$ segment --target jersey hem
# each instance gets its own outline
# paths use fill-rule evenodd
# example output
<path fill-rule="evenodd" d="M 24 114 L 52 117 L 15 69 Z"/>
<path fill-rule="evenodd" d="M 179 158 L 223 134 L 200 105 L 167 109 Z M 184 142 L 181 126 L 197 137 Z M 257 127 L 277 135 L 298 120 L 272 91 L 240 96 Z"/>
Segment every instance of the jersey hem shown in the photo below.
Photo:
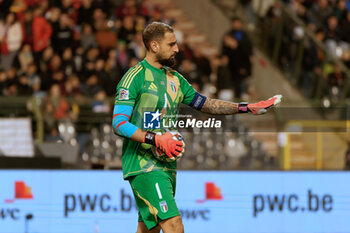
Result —
<path fill-rule="evenodd" d="M 173 172 L 176 172 L 176 169 L 164 168 L 158 168 L 160 169 L 155 169 L 151 171 L 146 171 L 149 169 L 143 169 L 138 171 L 130 172 L 124 175 L 123 174 L 123 179 L 126 180 L 131 177 L 134 176 L 144 173 L 155 171 Z"/>

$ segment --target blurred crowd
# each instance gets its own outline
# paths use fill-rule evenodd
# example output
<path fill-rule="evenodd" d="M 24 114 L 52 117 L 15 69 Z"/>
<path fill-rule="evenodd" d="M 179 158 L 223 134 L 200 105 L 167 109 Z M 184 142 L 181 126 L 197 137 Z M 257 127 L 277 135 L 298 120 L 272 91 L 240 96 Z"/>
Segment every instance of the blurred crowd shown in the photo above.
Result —
<path fill-rule="evenodd" d="M 146 52 L 142 40 L 142 32 L 147 23 L 154 21 L 161 21 L 174 26 L 180 51 L 177 55 L 176 69 L 187 78 L 194 88 L 210 96 L 214 96 L 218 93 L 223 93 L 222 98 L 227 99 L 243 96 L 247 91 L 246 79 L 251 75 L 251 44 L 248 37 L 242 29 L 242 23 L 238 17 L 232 20 L 232 29 L 226 33 L 223 39 L 222 54 L 210 59 L 201 52 L 200 48 L 190 47 L 186 40 L 189 36 L 176 29 L 176 20 L 166 17 L 165 10 L 148 0 L 139 1 L 135 0 L 110 1 L 106 0 L 0 0 L 0 96 L 33 96 L 42 99 L 39 107 L 45 123 L 45 129 L 48 136 L 57 135 L 57 122 L 65 119 L 76 120 L 79 110 L 79 103 L 84 96 L 92 99 L 91 107 L 94 112 L 110 113 L 113 104 L 107 98 L 115 96 L 115 87 L 126 71 L 144 58 Z"/>
<path fill-rule="evenodd" d="M 346 0 L 284 0 L 284 2 L 291 13 L 301 19 L 306 26 L 314 35 L 317 42 L 316 44 L 310 37 L 305 37 L 305 29 L 301 26 L 287 20 L 285 23 L 286 27 L 283 30 L 281 49 L 281 53 L 278 63 L 287 70 L 297 59 L 297 55 L 299 42 L 303 42 L 303 50 L 301 66 L 302 70 L 298 85 L 300 85 L 304 94 L 309 97 L 316 98 L 320 98 L 324 97 L 336 100 L 340 98 L 345 84 L 345 74 L 342 68 L 332 57 L 338 58 L 344 63 L 346 67 L 350 68 L 350 1 Z M 266 17 L 269 21 L 268 27 L 270 28 L 268 38 L 271 54 L 276 41 L 279 23 L 282 19 L 282 6 L 278 0 L 268 9 Z M 321 48 L 320 43 L 324 46 L 326 50 Z M 319 90 L 316 94 L 319 84 L 321 86 Z M 318 79 L 323 79 L 320 83 Z M 289 72 L 294 75 L 293 71 Z M 326 51 L 330 55 L 325 54 Z"/>

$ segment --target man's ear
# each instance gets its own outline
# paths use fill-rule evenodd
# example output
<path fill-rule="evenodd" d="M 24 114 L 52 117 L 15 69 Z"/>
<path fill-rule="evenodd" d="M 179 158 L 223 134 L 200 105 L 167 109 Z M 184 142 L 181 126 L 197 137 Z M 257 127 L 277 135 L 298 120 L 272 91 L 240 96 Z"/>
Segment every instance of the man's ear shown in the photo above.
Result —
<path fill-rule="evenodd" d="M 157 53 L 159 52 L 159 43 L 156 41 L 151 41 L 150 46 L 150 47 L 152 51 L 152 52 Z"/>

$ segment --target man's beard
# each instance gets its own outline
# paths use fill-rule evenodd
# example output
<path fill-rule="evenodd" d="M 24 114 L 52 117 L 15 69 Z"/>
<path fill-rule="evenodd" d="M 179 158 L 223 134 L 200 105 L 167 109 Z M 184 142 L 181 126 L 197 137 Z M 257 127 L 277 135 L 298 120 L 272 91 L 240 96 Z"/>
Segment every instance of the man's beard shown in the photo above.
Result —
<path fill-rule="evenodd" d="M 163 57 L 159 54 L 157 54 L 156 57 L 157 61 L 163 66 L 173 67 L 175 65 L 176 59 L 175 61 L 175 56 L 170 56 L 172 57 L 166 58 Z"/>

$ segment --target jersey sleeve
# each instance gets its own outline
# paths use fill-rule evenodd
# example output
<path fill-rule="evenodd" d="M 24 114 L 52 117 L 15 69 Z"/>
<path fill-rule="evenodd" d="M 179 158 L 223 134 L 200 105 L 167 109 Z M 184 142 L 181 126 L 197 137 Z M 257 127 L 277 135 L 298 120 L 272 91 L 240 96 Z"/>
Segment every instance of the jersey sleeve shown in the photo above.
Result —
<path fill-rule="evenodd" d="M 134 125 L 129 122 L 132 112 L 133 108 L 132 106 L 124 105 L 115 105 L 113 115 L 112 125 L 113 127 L 114 133 L 121 136 L 129 138 L 135 133 L 138 128 Z"/>
<path fill-rule="evenodd" d="M 182 103 L 194 108 L 198 110 L 201 110 L 202 106 L 203 106 L 205 101 L 207 98 L 206 96 L 202 95 L 195 90 L 182 75 L 179 75 L 179 77 L 182 93 L 183 91 L 184 97 Z"/>
<path fill-rule="evenodd" d="M 129 70 L 123 77 L 117 86 L 117 90 L 115 100 L 113 117 L 112 124 L 114 131 L 116 134 L 124 137 L 129 138 L 135 133 L 138 128 L 134 125 L 130 123 L 130 120 L 136 99 L 140 92 L 143 85 L 142 66 L 138 65 Z"/>
<path fill-rule="evenodd" d="M 142 77 L 142 69 L 143 69 L 141 65 L 136 65 L 136 66 L 130 69 L 129 70 L 123 77 L 117 86 L 115 101 L 115 105 L 125 105 L 134 106 L 136 99 L 138 95 L 141 90 L 144 77 Z"/>

